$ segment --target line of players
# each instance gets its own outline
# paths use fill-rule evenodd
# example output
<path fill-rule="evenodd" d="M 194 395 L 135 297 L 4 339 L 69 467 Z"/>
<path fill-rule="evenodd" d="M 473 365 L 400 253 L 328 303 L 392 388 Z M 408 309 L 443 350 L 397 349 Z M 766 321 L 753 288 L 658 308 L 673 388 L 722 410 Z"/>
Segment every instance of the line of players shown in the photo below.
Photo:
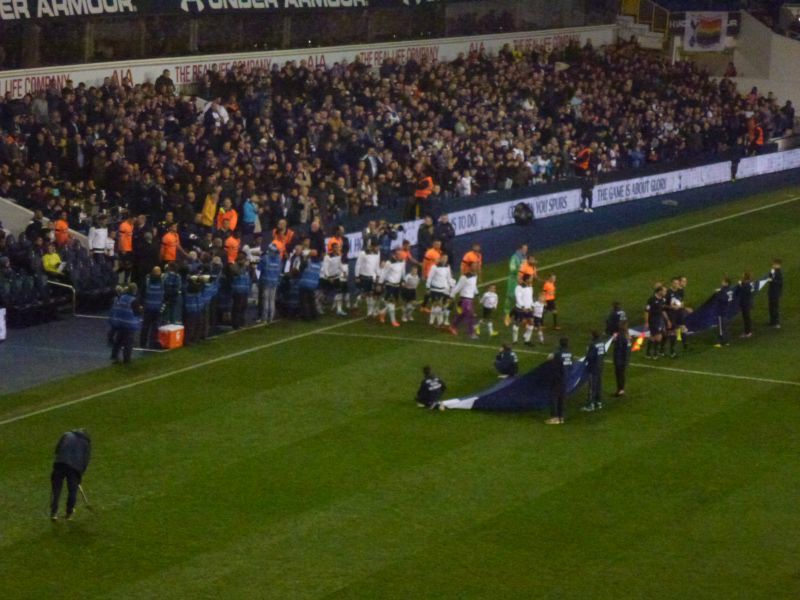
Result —
<path fill-rule="evenodd" d="M 478 283 L 482 267 L 481 246 L 476 244 L 462 257 L 459 280 L 454 279 L 448 256 L 437 241 L 425 252 L 421 264 L 412 254 L 406 240 L 401 247 L 389 252 L 382 252 L 378 245 L 370 244 L 359 252 L 354 268 L 358 292 L 352 300 L 348 291 L 348 263 L 343 259 L 339 245 L 333 241 L 321 265 L 321 288 L 335 314 L 347 316 L 346 309 L 354 309 L 365 303 L 367 317 L 375 317 L 382 323 L 387 321 L 394 327 L 400 327 L 401 322 L 413 321 L 416 308 L 427 314 L 429 325 L 449 330 L 454 336 L 458 334 L 458 328 L 463 322 L 470 338 L 478 339 L 484 326 L 490 338 L 499 335 L 494 326 L 493 317 L 500 303 L 495 284 L 489 285 L 483 294 L 479 294 Z M 539 342 L 544 343 L 544 314 L 551 313 L 554 329 L 559 330 L 556 303 L 556 276 L 552 273 L 544 283 L 539 294 L 534 293 L 534 285 L 537 275 L 536 257 L 527 253 L 527 246 L 521 246 L 515 254 L 524 257 L 518 261 L 512 256 L 514 275 L 509 287 L 514 299 L 512 308 L 506 312 L 506 325 L 511 326 L 512 343 L 518 343 L 521 333 L 525 345 L 532 345 L 533 333 L 537 334 Z M 417 301 L 419 283 L 424 283 L 426 293 L 422 302 Z M 476 300 L 480 306 L 480 318 L 474 313 Z M 451 324 L 454 303 L 456 315 Z"/>
<path fill-rule="evenodd" d="M 688 341 L 684 333 L 686 329 L 684 323 L 687 316 L 692 313 L 692 309 L 685 305 L 685 290 L 688 279 L 684 276 L 672 277 L 669 287 L 660 282 L 655 283 L 653 294 L 646 304 L 644 315 L 647 338 L 645 358 L 653 360 L 666 356 L 677 358 L 676 347 L 679 340 L 682 344 L 683 350 L 688 350 Z M 740 337 L 749 338 L 753 336 L 752 318 L 751 314 L 758 285 L 749 271 L 743 273 L 742 278 L 734 285 L 728 276 L 722 278 L 720 287 L 714 293 L 714 304 L 718 338 L 715 347 L 719 348 L 730 345 L 730 319 L 731 309 L 735 306 L 739 309 L 742 315 L 744 330 Z M 768 278 L 768 290 L 769 326 L 780 328 L 779 304 L 783 289 L 782 260 L 777 258 L 772 260 L 772 265 Z M 667 343 L 669 348 L 667 355 Z"/>
<path fill-rule="evenodd" d="M 688 282 L 686 276 L 676 276 L 671 279 L 669 288 L 661 282 L 655 282 L 653 294 L 648 300 L 644 312 L 645 329 L 648 333 L 646 344 L 645 358 L 654 360 L 666 355 L 666 347 L 669 343 L 669 355 L 672 359 L 677 357 L 676 348 L 677 341 L 681 341 L 684 350 L 688 350 L 688 341 L 684 333 L 685 329 L 684 322 L 687 315 L 693 310 L 685 305 L 685 289 Z"/>

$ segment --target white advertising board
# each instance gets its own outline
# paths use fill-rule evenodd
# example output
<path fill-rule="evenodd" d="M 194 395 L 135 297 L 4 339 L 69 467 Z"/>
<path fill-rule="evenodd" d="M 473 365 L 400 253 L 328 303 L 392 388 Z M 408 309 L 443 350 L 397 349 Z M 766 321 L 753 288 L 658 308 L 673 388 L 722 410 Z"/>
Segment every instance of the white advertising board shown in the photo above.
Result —
<path fill-rule="evenodd" d="M 544 195 L 517 199 L 450 212 L 448 216 L 458 236 L 514 224 L 513 214 L 514 208 L 518 203 L 527 203 L 533 211 L 535 220 L 577 211 L 580 204 L 580 189 L 573 189 Z M 407 239 L 412 245 L 416 245 L 418 230 L 423 221 L 418 219 L 401 223 L 404 231 L 398 233 L 398 237 L 394 244 L 395 248 L 400 245 Z M 362 232 L 347 233 L 350 243 L 350 256 L 355 257 L 362 248 Z"/>
<path fill-rule="evenodd" d="M 704 166 L 637 178 L 601 184 L 594 187 L 593 202 L 594 206 L 602 206 L 687 190 L 723 182 L 731 180 L 730 163 L 727 161 Z"/>
<path fill-rule="evenodd" d="M 737 173 L 737 178 L 744 178 L 787 170 L 800 167 L 800 148 L 786 151 L 744 158 L 739 162 Z"/>
<path fill-rule="evenodd" d="M 184 57 L 68 66 L 9 71 L 0 71 L 0 96 L 10 92 L 12 98 L 19 98 L 27 94 L 47 89 L 52 83 L 61 88 L 68 79 L 76 85 L 82 82 L 89 86 L 101 85 L 105 77 L 120 81 L 126 77 L 136 84 L 154 82 L 164 69 L 170 69 L 174 83 L 179 86 L 199 81 L 207 69 L 216 68 L 223 71 L 237 65 L 243 65 L 247 68 L 270 68 L 275 64 L 281 66 L 290 61 L 303 62 L 314 68 L 328 67 L 343 60 L 351 62 L 357 59 L 370 66 L 380 65 L 385 58 L 393 58 L 402 63 L 410 59 L 436 61 L 454 60 L 459 54 L 481 49 L 494 55 L 507 43 L 516 48 L 529 51 L 537 47 L 550 49 L 562 46 L 573 40 L 583 45 L 589 38 L 596 47 L 615 43 L 617 25 L 600 26 L 514 33 L 488 36 L 476 36 L 353 46 Z"/>

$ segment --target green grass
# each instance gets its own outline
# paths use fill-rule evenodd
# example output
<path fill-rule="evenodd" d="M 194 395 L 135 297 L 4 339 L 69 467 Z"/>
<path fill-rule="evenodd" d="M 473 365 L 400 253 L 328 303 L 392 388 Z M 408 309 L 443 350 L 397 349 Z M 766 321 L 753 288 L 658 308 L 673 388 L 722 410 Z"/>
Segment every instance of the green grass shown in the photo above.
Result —
<path fill-rule="evenodd" d="M 474 392 L 496 381 L 491 369 L 494 341 L 475 344 L 431 331 L 419 322 L 394 331 L 370 322 L 281 323 L 270 329 L 253 329 L 192 348 L 140 360 L 125 370 L 125 381 L 143 380 L 206 361 L 206 365 L 0 426 L 0 588 L 3 598 L 661 598 L 800 598 L 798 482 L 800 386 L 720 377 L 696 372 L 750 376 L 800 383 L 796 281 L 800 230 L 800 201 L 558 267 L 560 317 L 577 350 L 583 349 L 589 329 L 600 326 L 612 299 L 620 299 L 632 315 L 639 314 L 653 282 L 681 272 L 689 277 L 688 303 L 700 304 L 725 274 L 765 273 L 774 254 L 785 258 L 784 330 L 765 329 L 765 298 L 757 299 L 755 337 L 722 350 L 712 348 L 713 336 L 703 334 L 679 360 L 650 363 L 634 357 L 626 401 L 609 400 L 605 411 L 588 415 L 576 410 L 584 394 L 571 399 L 566 426 L 550 429 L 541 414 L 433 413 L 416 408 L 412 400 L 421 364 L 431 363 L 456 396 Z M 76 522 L 52 524 L 45 518 L 52 447 L 64 429 L 85 425 L 93 433 L 95 454 L 84 484 L 98 512 L 80 510 Z M 551 264 L 799 195 L 796 187 L 542 252 L 539 264 Z M 116 387 L 123 381 L 117 366 L 0 398 L 0 421 Z M 543 360 L 541 353 L 522 353 L 523 370 Z M 485 278 L 504 277 L 505 265 L 492 265 Z M 606 369 L 607 392 L 614 376 Z M 240 351 L 235 358 L 207 362 Z"/>

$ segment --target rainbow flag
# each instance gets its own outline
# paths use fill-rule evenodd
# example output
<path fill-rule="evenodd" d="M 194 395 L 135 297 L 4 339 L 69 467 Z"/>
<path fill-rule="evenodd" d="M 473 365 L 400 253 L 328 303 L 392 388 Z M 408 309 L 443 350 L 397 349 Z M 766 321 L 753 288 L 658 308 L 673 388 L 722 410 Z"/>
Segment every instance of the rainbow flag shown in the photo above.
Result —
<path fill-rule="evenodd" d="M 697 20 L 696 34 L 695 38 L 698 46 L 705 47 L 717 46 L 721 43 L 723 32 L 723 19 L 718 16 L 716 17 L 702 17 Z"/>

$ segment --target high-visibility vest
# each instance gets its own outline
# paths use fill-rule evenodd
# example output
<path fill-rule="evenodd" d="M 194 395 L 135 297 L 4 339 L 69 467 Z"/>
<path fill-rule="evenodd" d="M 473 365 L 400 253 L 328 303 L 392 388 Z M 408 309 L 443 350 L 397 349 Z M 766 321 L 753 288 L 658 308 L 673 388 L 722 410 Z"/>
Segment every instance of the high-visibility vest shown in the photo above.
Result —
<path fill-rule="evenodd" d="M 146 282 L 144 297 L 144 307 L 147 312 L 160 312 L 164 299 L 164 290 L 163 279 L 160 277 L 156 278 L 148 275 Z"/>
<path fill-rule="evenodd" d="M 230 230 L 235 230 L 238 223 L 238 214 L 236 210 L 232 208 L 227 211 L 220 207 L 216 220 L 216 229 L 223 229 L 223 221 L 228 218 L 229 222 Z"/>
<path fill-rule="evenodd" d="M 126 221 L 123 221 L 119 227 L 118 239 L 119 251 L 121 253 L 128 253 L 132 252 L 132 247 L 133 225 Z"/>
<path fill-rule="evenodd" d="M 590 165 L 590 161 L 592 152 L 590 148 L 584 148 L 578 155 L 576 161 L 577 166 L 584 171 L 588 171 Z"/>
<path fill-rule="evenodd" d="M 177 258 L 177 249 L 179 242 L 178 234 L 173 232 L 167 232 L 162 237 L 160 255 L 161 260 L 165 262 L 174 262 Z"/>
<path fill-rule="evenodd" d="M 259 267 L 260 271 L 259 282 L 263 286 L 271 288 L 276 288 L 280 282 L 281 264 L 282 263 L 280 255 L 276 253 L 268 253 L 261 256 Z"/>
<path fill-rule="evenodd" d="M 109 322 L 112 327 L 125 330 L 134 331 L 141 329 L 141 319 L 133 312 L 132 305 L 135 299 L 133 295 L 127 294 L 123 294 L 117 298 L 111 309 L 109 317 Z"/>
<path fill-rule="evenodd" d="M 422 200 L 426 199 L 432 194 L 434 185 L 433 178 L 430 176 L 426 176 L 419 181 L 418 187 L 415 191 L 414 197 Z M 420 186 L 424 185 L 424 187 Z"/>
<path fill-rule="evenodd" d="M 231 284 L 233 293 L 238 294 L 250 294 L 251 282 L 250 274 L 247 268 L 243 268 L 236 276 L 234 276 Z"/>
<path fill-rule="evenodd" d="M 177 298 L 181 291 L 182 280 L 180 275 L 176 272 L 169 271 L 163 276 L 164 288 L 164 296 L 167 301 L 172 301 Z"/>
<path fill-rule="evenodd" d="M 238 256 L 240 245 L 240 241 L 231 235 L 226 240 L 224 245 L 227 256 L 228 262 L 231 263 L 235 262 Z"/>
<path fill-rule="evenodd" d="M 187 315 L 200 313 L 203 309 L 204 304 L 202 292 L 186 292 L 184 299 L 184 311 Z"/>
<path fill-rule="evenodd" d="M 328 241 L 326 249 L 329 254 L 332 252 L 334 244 L 338 245 L 339 248 L 342 249 L 342 238 L 337 236 L 332 236 Z"/>
<path fill-rule="evenodd" d="M 315 290 L 318 288 L 319 284 L 321 268 L 321 262 L 317 261 L 310 261 L 304 270 L 301 274 L 299 285 L 300 289 L 309 290 Z"/>
<path fill-rule="evenodd" d="M 532 282 L 537 276 L 537 270 L 535 266 L 530 264 L 526 261 L 521 264 L 519 269 L 518 278 L 518 282 L 522 281 L 524 275 L 529 275 Z"/>
<path fill-rule="evenodd" d="M 756 126 L 755 131 L 755 137 L 754 141 L 757 146 L 764 146 L 764 129 L 760 126 Z"/>
<path fill-rule="evenodd" d="M 60 219 L 55 222 L 55 240 L 56 244 L 62 246 L 67 244 L 69 240 L 69 226 L 66 220 Z"/>
<path fill-rule="evenodd" d="M 289 248 L 293 239 L 294 235 L 294 231 L 288 228 L 287 228 L 285 232 L 281 232 L 276 228 L 272 231 L 273 238 L 273 242 L 277 241 L 283 244 L 284 251 Z"/>
<path fill-rule="evenodd" d="M 430 271 L 433 266 L 437 264 L 442 255 L 441 251 L 434 248 L 429 248 L 426 252 L 423 258 L 423 277 L 427 278 Z"/>
<path fill-rule="evenodd" d="M 479 270 L 482 264 L 482 258 L 481 254 L 470 250 L 466 253 L 462 259 L 461 266 L 461 273 L 464 274 L 470 269 L 474 272 L 476 271 L 476 265 Z"/>

